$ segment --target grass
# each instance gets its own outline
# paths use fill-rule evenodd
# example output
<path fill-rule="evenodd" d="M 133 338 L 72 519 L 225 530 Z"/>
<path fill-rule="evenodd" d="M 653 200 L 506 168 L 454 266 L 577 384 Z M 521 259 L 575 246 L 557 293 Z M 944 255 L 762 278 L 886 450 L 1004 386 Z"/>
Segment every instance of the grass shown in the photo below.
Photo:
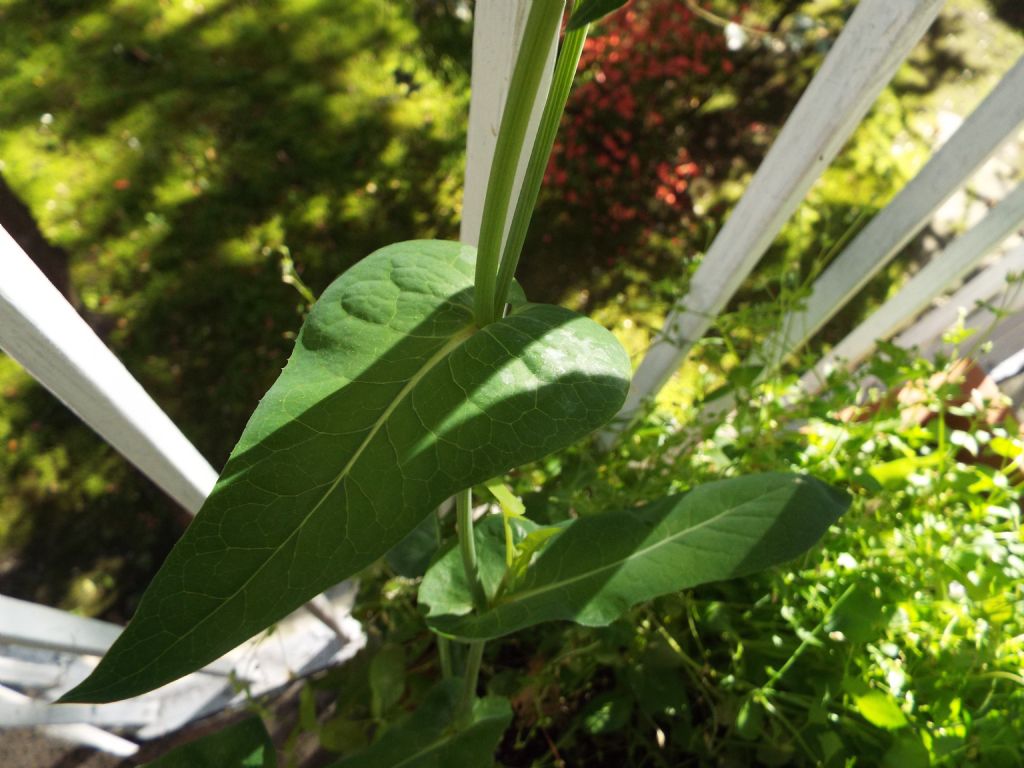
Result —
<path fill-rule="evenodd" d="M 253 407 L 283 365 L 305 308 L 300 296 L 281 281 L 281 256 L 290 253 L 307 284 L 317 293 L 347 267 L 379 246 L 402 239 L 456 236 L 469 84 L 462 61 L 446 52 L 466 24 L 428 18 L 419 26 L 409 6 L 366 0 L 338 5 L 326 2 L 138 2 L 39 3 L 1 0 L 0 19 L 0 173 L 33 210 L 46 237 L 66 250 L 82 307 L 119 357 L 215 467 L 222 464 Z M 126 619 L 130 605 L 184 521 L 168 501 L 6 359 L 0 371 L 4 440 L 0 556 L 0 587 L 4 592 Z M 96 585 L 96 600 L 81 600 L 83 579 Z"/>

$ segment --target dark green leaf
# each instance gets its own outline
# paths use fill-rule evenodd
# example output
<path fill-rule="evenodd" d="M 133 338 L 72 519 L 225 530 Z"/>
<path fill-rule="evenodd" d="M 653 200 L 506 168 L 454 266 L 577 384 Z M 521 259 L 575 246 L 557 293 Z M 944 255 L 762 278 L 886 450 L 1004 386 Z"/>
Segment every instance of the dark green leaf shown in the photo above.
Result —
<path fill-rule="evenodd" d="M 192 742 L 180 746 L 158 759 L 148 764 L 149 768 L 276 768 L 277 762 L 275 749 L 260 718 L 252 717 Z"/>
<path fill-rule="evenodd" d="M 369 680 L 371 691 L 371 710 L 375 718 L 381 718 L 400 700 L 405 688 L 405 653 L 403 647 L 396 645 L 386 645 L 374 657 L 370 665 Z"/>
<path fill-rule="evenodd" d="M 504 698 L 490 697 L 478 700 L 474 704 L 470 723 L 464 729 L 456 730 L 453 724 L 462 680 L 455 679 L 439 683 L 428 693 L 420 707 L 406 721 L 388 729 L 375 744 L 359 754 L 335 764 L 333 768 L 451 768 L 457 766 L 493 766 L 493 755 L 501 735 L 511 722 L 512 714 L 510 705 Z"/>
<path fill-rule="evenodd" d="M 793 475 L 763 474 L 714 482 L 638 509 L 595 515 L 574 521 L 546 547 L 513 591 L 497 596 L 488 610 L 473 615 L 465 601 L 454 600 L 444 587 L 459 569 L 458 552 L 445 554 L 426 574 L 420 590 L 419 601 L 428 608 L 428 622 L 437 632 L 466 639 L 490 639 L 546 621 L 565 619 L 592 626 L 608 624 L 638 602 L 703 583 L 745 575 L 791 559 L 811 547 L 848 506 L 849 498 L 813 478 Z M 480 536 L 481 549 L 489 542 Z"/>
<path fill-rule="evenodd" d="M 760 737 L 764 722 L 764 712 L 760 703 L 748 696 L 743 702 L 737 714 L 735 725 L 737 734 L 746 741 L 755 741 Z"/>
<path fill-rule="evenodd" d="M 612 733 L 621 729 L 628 723 L 633 711 L 633 700 L 622 692 L 614 692 L 599 696 L 590 702 L 581 714 L 584 729 L 591 734 L 601 734 Z"/>
<path fill-rule="evenodd" d="M 440 533 L 437 518 L 432 515 L 428 515 L 394 547 L 386 555 L 386 562 L 398 575 L 410 578 L 421 577 L 440 548 Z"/>
<path fill-rule="evenodd" d="M 414 241 L 377 250 L 328 287 L 307 317 L 287 367 L 256 409 L 209 499 L 157 574 L 132 621 L 88 680 L 64 697 L 69 701 L 109 701 L 143 693 L 203 666 L 284 616 L 318 593 L 369 565 L 398 543 L 446 497 L 567 445 L 608 421 L 624 400 L 630 369 L 627 355 L 611 334 L 594 322 L 556 306 L 521 304 L 507 317 L 480 330 L 474 325 L 472 287 L 475 251 L 456 242 Z"/>
<path fill-rule="evenodd" d="M 625 5 L 628 0 L 584 0 L 573 13 L 567 25 L 568 30 L 574 30 L 599 20 Z"/>

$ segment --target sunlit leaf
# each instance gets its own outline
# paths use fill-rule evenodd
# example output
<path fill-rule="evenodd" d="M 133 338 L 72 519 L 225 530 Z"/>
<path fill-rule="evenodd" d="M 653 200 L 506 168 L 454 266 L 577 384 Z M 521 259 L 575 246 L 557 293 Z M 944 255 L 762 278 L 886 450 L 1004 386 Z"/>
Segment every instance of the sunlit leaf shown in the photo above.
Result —
<path fill-rule="evenodd" d="M 519 303 L 508 316 L 479 330 L 474 323 L 472 290 L 475 250 L 454 242 L 416 241 L 389 246 L 367 257 L 328 287 L 307 317 L 288 365 L 258 406 L 208 500 L 146 591 L 137 613 L 90 678 L 64 697 L 69 701 L 108 701 L 143 693 L 203 666 L 284 616 L 318 593 L 369 565 L 404 538 L 446 497 L 567 445 L 605 423 L 624 401 L 630 370 L 628 356 L 611 334 L 594 322 L 559 307 Z"/>
<path fill-rule="evenodd" d="M 585 517 L 571 523 L 543 550 L 513 590 L 494 595 L 489 608 L 476 614 L 452 586 L 461 567 L 457 552 L 450 552 L 438 560 L 426 574 L 419 593 L 420 604 L 426 606 L 428 623 L 438 632 L 466 639 L 486 639 L 500 636 L 546 621 L 564 619 L 591 626 L 606 625 L 641 601 L 704 583 L 748 574 L 791 559 L 813 545 L 850 504 L 847 496 L 812 478 L 794 475 L 763 474 L 714 482 L 640 508 Z M 496 537 L 485 530 L 477 536 L 480 550 L 494 548 Z"/>
<path fill-rule="evenodd" d="M 888 729 L 896 729 L 904 727 L 908 724 L 906 716 L 895 699 L 882 691 L 872 690 L 866 693 L 854 696 L 854 705 L 857 711 L 869 722 L 878 727 Z"/>

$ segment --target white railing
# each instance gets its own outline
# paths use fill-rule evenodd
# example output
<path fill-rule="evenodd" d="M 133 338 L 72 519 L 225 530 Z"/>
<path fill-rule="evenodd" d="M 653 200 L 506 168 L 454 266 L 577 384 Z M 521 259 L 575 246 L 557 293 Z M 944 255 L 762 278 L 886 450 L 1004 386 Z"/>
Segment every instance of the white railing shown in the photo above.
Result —
<path fill-rule="evenodd" d="M 621 426 L 631 420 L 646 399 L 656 394 L 679 368 L 693 344 L 701 338 L 760 259 L 813 184 L 829 164 L 941 8 L 943 0 L 862 0 L 782 129 L 747 190 L 693 275 L 688 292 L 676 303 L 634 377 L 629 396 L 617 422 Z"/>
<path fill-rule="evenodd" d="M 1024 225 L 1024 183 L 990 211 L 984 219 L 942 251 L 903 287 L 830 351 L 804 378 L 805 389 L 815 393 L 830 372 L 840 365 L 852 367 L 860 363 L 874 348 L 876 339 L 888 339 L 928 306 L 932 299 L 970 271 L 996 246 Z"/>
<path fill-rule="evenodd" d="M 84 677 L 121 630 L 115 625 L 0 596 L 0 725 L 40 725 L 52 736 L 124 755 L 133 753 L 137 745 L 100 727 L 129 727 L 138 739 L 160 735 L 207 713 L 237 703 L 241 695 L 229 680 L 240 680 L 254 695 L 271 690 L 295 676 L 349 658 L 366 642 L 360 627 L 349 615 L 355 587 L 342 584 L 283 621 L 272 636 L 260 635 L 204 670 L 137 699 L 111 705 L 51 707 L 46 703 Z M 645 400 L 657 393 L 718 316 L 939 11 L 942 0 L 862 0 L 791 115 L 743 197 L 693 276 L 688 292 L 676 302 L 659 337 L 640 366 L 618 425 L 625 425 Z M 215 481 L 214 470 L 4 231 L 0 232 L 0 346 L 185 509 L 196 512 Z M 763 362 L 776 362 L 800 346 L 918 233 L 934 213 L 1024 121 L 1024 60 L 1017 63 L 958 131 L 817 280 L 805 309 L 793 314 L 758 356 Z M 462 240 L 473 244 L 477 239 L 488 173 L 513 62 L 531 0 L 477 0 Z M 814 369 L 818 374 L 845 357 L 852 363 L 869 353 L 876 339 L 893 336 L 939 294 L 964 275 L 1024 220 L 1024 188 L 1018 188 L 925 268 Z M 943 331 L 964 312 L 967 327 L 987 328 L 995 316 L 979 302 L 991 301 L 1016 314 L 997 334 L 986 363 L 994 365 L 1020 354 L 1020 330 L 1024 325 L 1024 289 L 1008 286 L 1013 273 L 1024 270 L 1024 245 L 974 275 L 943 304 L 924 314 L 897 337 L 898 344 L 936 347 Z M 527 145 L 535 134 L 542 105 L 537 102 Z M 526 163 L 519 165 L 518 188 Z"/>

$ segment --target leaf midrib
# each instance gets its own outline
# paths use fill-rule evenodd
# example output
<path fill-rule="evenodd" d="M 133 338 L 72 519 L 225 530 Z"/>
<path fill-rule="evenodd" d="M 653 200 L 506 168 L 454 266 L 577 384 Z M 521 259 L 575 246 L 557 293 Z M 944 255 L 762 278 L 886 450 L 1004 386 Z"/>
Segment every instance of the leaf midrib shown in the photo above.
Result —
<path fill-rule="evenodd" d="M 374 423 L 370 431 L 357 448 L 354 454 L 341 470 L 330 486 L 316 503 L 287 536 L 252 574 L 230 595 L 222 599 L 216 608 L 194 624 L 188 631 L 181 635 L 162 652 L 153 657 L 150 662 L 139 669 L 136 676 L 151 668 L 164 656 L 179 645 L 220 611 L 222 607 L 242 593 L 254 579 L 258 577 L 271 561 L 303 528 L 344 479 L 394 411 L 424 377 L 458 347 L 475 333 L 478 328 L 474 325 L 468 325 L 455 332 L 443 346 L 439 348 L 407 382 Z M 105 686 L 102 691 L 112 686 Z"/>
<path fill-rule="evenodd" d="M 506 601 L 496 604 L 491 610 L 495 612 L 503 607 L 527 600 L 544 593 L 565 587 L 609 570 L 616 569 L 624 564 L 659 548 L 671 544 L 678 538 L 689 535 L 719 520 L 726 515 L 733 514 L 751 504 L 760 502 L 774 494 L 789 491 L 788 486 L 763 493 L 755 498 L 724 510 L 718 514 L 690 527 L 662 539 L 643 549 L 635 551 L 624 557 L 570 578 L 548 584 L 529 590 L 508 595 Z M 487 614 L 481 614 L 481 618 Z"/>

